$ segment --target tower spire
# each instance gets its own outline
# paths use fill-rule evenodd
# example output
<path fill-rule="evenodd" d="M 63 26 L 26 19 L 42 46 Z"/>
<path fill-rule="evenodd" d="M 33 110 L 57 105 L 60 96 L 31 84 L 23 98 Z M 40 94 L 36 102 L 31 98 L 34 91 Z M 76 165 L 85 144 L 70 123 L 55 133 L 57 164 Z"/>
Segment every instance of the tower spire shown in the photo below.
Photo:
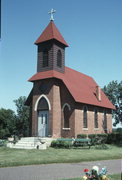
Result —
<path fill-rule="evenodd" d="M 53 21 L 54 21 L 53 14 L 57 11 L 52 8 L 51 11 L 48 12 L 49 15 L 50 13 L 50 20 Z"/>

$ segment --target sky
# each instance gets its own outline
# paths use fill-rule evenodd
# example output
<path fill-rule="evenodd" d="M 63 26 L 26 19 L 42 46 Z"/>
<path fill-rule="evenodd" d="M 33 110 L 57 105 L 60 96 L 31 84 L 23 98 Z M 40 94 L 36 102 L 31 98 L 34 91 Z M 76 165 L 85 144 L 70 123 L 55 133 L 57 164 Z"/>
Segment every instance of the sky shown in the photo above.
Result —
<path fill-rule="evenodd" d="M 3 108 L 17 110 L 13 101 L 21 96 L 28 96 L 32 87 L 32 83 L 27 80 L 36 73 L 37 65 L 37 46 L 33 44 L 48 24 L 50 21 L 50 16 L 48 13 L 53 7 L 56 11 L 54 18 L 54 22 L 68 44 L 69 46 L 66 50 L 65 61 L 67 66 L 90 76 L 94 78 L 101 88 L 113 80 L 117 80 L 119 83 L 122 79 L 122 0 L 2 0 L 1 32 L 0 49 L 0 83 L 1 81 L 0 90 L 0 108 Z"/>

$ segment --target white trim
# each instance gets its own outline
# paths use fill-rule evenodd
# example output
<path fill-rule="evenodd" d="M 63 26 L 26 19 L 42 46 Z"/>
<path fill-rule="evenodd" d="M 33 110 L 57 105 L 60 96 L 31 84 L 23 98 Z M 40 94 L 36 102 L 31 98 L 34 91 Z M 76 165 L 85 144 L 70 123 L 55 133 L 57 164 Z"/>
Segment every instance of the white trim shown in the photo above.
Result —
<path fill-rule="evenodd" d="M 88 130 L 88 128 L 83 128 L 83 130 Z"/>
<path fill-rule="evenodd" d="M 48 104 L 49 110 L 51 110 L 51 107 L 49 99 L 47 98 L 48 97 L 43 94 L 39 96 L 35 104 L 34 112 L 35 111 L 37 111 L 37 108 L 39 101 L 42 97 L 45 98 Z"/>
<path fill-rule="evenodd" d="M 63 112 L 66 105 L 69 109 L 70 112 L 71 108 L 69 104 L 67 103 L 65 103 L 62 108 L 62 110 Z"/>
<path fill-rule="evenodd" d="M 71 128 L 61 128 L 64 130 L 71 130 Z"/>
<path fill-rule="evenodd" d="M 98 131 L 100 129 L 98 128 L 94 128 L 95 131 Z"/>

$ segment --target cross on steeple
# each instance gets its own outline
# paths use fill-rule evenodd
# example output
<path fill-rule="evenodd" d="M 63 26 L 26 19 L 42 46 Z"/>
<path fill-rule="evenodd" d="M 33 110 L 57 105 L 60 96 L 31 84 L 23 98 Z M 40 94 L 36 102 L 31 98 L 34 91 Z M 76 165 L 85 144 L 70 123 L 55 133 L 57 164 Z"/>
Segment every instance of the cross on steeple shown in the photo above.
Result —
<path fill-rule="evenodd" d="M 57 11 L 52 8 L 50 12 L 47 13 L 50 14 L 51 17 L 50 18 L 51 21 L 54 21 L 53 14 Z"/>

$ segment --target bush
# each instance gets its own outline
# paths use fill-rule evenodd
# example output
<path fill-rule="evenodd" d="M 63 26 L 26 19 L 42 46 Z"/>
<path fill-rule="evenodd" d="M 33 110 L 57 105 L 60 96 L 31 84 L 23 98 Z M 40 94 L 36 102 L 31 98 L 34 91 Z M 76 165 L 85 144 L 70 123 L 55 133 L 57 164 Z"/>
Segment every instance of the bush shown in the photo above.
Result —
<path fill-rule="evenodd" d="M 115 132 L 113 133 L 108 134 L 107 141 L 108 144 L 120 144 L 122 140 L 122 133 Z"/>
<path fill-rule="evenodd" d="M 77 138 L 81 139 L 79 138 L 83 139 L 82 138 L 84 139 L 87 138 L 87 135 L 85 134 L 79 134 L 78 133 Z"/>
<path fill-rule="evenodd" d="M 122 128 L 117 128 L 116 131 L 117 132 L 120 134 L 122 134 Z"/>
<path fill-rule="evenodd" d="M 104 150 L 102 149 L 106 150 L 109 149 L 108 145 L 104 144 L 98 144 L 100 145 L 96 145 L 95 148 L 95 149 Z"/>
<path fill-rule="evenodd" d="M 96 136 L 96 134 L 90 134 L 89 133 L 88 138 L 91 139 L 91 145 L 95 145 L 97 141 Z"/>
<path fill-rule="evenodd" d="M 5 146 L 6 141 L 1 139 L 0 140 L 0 147 L 3 146 Z"/>
<path fill-rule="evenodd" d="M 90 134 L 89 133 L 88 138 L 92 139 L 96 138 L 96 134 Z"/>
<path fill-rule="evenodd" d="M 97 134 L 97 138 L 100 143 L 106 143 L 107 141 L 108 134 Z"/>
<path fill-rule="evenodd" d="M 101 144 L 102 143 L 103 144 L 107 142 L 107 140 L 108 134 L 89 134 L 88 136 L 91 140 L 91 144 L 94 145 Z"/>
<path fill-rule="evenodd" d="M 52 140 L 51 147 L 60 148 L 70 148 L 72 146 L 72 142 L 67 141 L 63 141 L 62 139 L 62 141 L 58 140 L 54 140 L 53 142 Z"/>
<path fill-rule="evenodd" d="M 8 136 L 9 137 L 10 134 L 9 129 L 5 128 L 6 129 L 1 129 L 0 132 L 0 138 L 3 139 L 4 138 L 5 140 Z"/>

